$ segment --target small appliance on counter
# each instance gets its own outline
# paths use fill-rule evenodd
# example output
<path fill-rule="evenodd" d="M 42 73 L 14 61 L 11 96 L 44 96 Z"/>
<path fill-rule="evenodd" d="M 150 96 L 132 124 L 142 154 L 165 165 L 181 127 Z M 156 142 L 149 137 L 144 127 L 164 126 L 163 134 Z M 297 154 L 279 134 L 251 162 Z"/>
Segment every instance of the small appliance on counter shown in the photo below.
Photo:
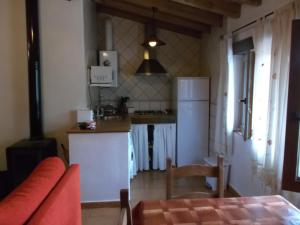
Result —
<path fill-rule="evenodd" d="M 93 118 L 94 118 L 94 115 L 92 110 L 84 109 L 80 109 L 82 110 L 77 110 L 77 123 L 80 129 L 90 129 L 92 130 L 96 128 L 96 123 Z"/>
<path fill-rule="evenodd" d="M 116 109 L 113 105 L 107 104 L 109 105 L 103 105 L 105 106 L 101 107 L 101 109 L 103 112 L 103 116 L 109 116 L 116 115 L 117 110 Z"/>
<path fill-rule="evenodd" d="M 117 112 L 117 108 L 110 104 L 106 104 L 108 105 L 102 105 L 98 107 L 95 111 L 95 116 L 96 120 L 110 120 L 115 118 L 117 119 L 118 117 Z"/>
<path fill-rule="evenodd" d="M 77 121 L 78 123 L 90 121 L 93 121 L 93 115 L 94 115 L 92 110 L 84 109 L 79 109 L 81 110 L 77 110 Z"/>

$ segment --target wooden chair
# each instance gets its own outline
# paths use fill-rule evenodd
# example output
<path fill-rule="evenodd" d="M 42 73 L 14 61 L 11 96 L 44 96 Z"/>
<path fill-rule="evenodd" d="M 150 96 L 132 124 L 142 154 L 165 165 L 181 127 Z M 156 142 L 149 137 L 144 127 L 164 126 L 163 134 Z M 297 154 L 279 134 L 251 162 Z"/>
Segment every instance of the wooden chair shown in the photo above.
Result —
<path fill-rule="evenodd" d="M 118 225 L 132 225 L 133 223 L 132 217 L 131 208 L 129 201 L 128 189 L 121 189 L 120 192 L 120 198 L 121 212 L 119 221 Z"/>
<path fill-rule="evenodd" d="M 167 183 L 166 187 L 167 199 L 176 198 L 190 198 L 213 197 L 224 197 L 224 160 L 222 156 L 218 156 L 218 165 L 214 167 L 213 166 L 201 165 L 202 164 L 189 165 L 176 168 L 172 168 L 172 162 L 170 158 L 167 159 Z M 203 192 L 190 192 L 175 196 L 173 195 L 174 189 L 174 178 L 192 177 L 193 176 L 197 176 L 204 177 L 202 176 L 217 177 L 217 191 L 213 193 Z"/>

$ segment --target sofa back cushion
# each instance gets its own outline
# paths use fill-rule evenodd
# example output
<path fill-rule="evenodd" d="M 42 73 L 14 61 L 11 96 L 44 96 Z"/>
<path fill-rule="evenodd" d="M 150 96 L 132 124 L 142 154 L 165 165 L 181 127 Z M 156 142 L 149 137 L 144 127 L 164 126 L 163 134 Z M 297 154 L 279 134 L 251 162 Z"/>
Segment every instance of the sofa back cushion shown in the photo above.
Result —
<path fill-rule="evenodd" d="M 79 168 L 79 164 L 74 164 L 70 166 L 70 167 L 44 202 L 30 220 L 27 225 L 81 225 L 82 223 L 81 213 L 80 194 L 80 187 Z"/>
<path fill-rule="evenodd" d="M 63 162 L 60 158 L 56 157 L 49 157 L 41 162 L 34 170 L 28 178 L 12 192 L 4 199 L 0 203 L 0 225 L 21 225 L 25 223 L 32 215 L 35 211 L 37 209 L 65 172 L 65 166 Z"/>

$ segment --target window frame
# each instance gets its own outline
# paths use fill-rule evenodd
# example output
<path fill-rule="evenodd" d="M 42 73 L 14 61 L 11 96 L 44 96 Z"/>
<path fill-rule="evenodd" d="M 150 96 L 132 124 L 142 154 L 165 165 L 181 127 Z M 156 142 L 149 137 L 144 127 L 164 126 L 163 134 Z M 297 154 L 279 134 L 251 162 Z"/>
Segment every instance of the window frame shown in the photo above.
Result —
<path fill-rule="evenodd" d="M 253 88 L 254 78 L 255 56 L 255 50 L 247 48 L 247 50 L 243 49 L 243 51 L 234 53 L 240 56 L 243 58 L 239 62 L 243 64 L 242 67 L 242 74 L 237 74 L 240 76 L 238 80 L 240 88 L 239 93 L 236 100 L 238 102 L 236 119 L 235 120 L 235 131 L 240 132 L 243 137 L 244 141 L 249 140 L 252 136 L 252 120 L 253 98 Z M 238 86 L 235 87 L 238 88 Z"/>

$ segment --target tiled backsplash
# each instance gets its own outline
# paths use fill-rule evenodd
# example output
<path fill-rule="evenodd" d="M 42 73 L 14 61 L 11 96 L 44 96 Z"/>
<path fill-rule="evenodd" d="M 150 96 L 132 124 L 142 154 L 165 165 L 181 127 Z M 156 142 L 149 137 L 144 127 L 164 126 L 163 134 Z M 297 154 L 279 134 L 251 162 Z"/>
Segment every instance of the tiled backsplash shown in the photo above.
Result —
<path fill-rule="evenodd" d="M 130 97 L 129 106 L 142 110 L 150 109 L 152 110 L 165 109 L 170 107 L 171 99 L 171 85 L 173 76 L 195 76 L 199 75 L 200 68 L 200 40 L 198 39 L 176 33 L 158 29 L 157 36 L 167 44 L 158 48 L 156 52 L 157 58 L 169 73 L 169 77 L 163 76 L 134 76 L 135 72 L 143 60 L 144 50 L 141 44 L 144 40 L 144 25 L 133 21 L 116 17 L 111 17 L 113 25 L 113 43 L 114 48 L 118 53 L 119 67 L 118 88 L 100 88 L 101 104 L 116 104 L 120 96 L 126 96 Z M 105 50 L 105 43 L 103 22 L 103 18 L 108 16 L 99 14 L 99 24 L 100 28 L 99 43 L 100 49 Z"/>

